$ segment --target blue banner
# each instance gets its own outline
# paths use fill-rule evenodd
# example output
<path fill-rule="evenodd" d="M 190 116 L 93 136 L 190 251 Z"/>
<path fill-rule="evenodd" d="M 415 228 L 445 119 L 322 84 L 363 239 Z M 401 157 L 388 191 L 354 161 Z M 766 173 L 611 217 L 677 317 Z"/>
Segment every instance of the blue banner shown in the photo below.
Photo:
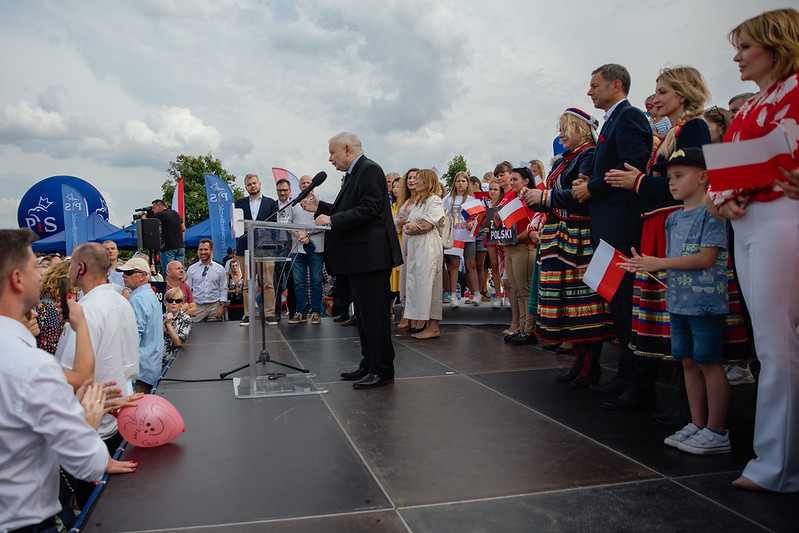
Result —
<path fill-rule="evenodd" d="M 88 206 L 85 198 L 73 187 L 62 183 L 61 188 L 61 194 L 65 236 L 65 246 L 67 255 L 71 255 L 74 248 L 88 240 L 88 231 L 87 227 L 88 217 Z"/>
<path fill-rule="evenodd" d="M 235 249 L 235 239 L 233 238 L 230 224 L 231 208 L 234 202 L 234 195 L 226 182 L 215 175 L 206 173 L 204 176 L 208 206 L 211 235 L 213 243 L 213 259 L 221 263 L 224 258 L 229 247 Z"/>

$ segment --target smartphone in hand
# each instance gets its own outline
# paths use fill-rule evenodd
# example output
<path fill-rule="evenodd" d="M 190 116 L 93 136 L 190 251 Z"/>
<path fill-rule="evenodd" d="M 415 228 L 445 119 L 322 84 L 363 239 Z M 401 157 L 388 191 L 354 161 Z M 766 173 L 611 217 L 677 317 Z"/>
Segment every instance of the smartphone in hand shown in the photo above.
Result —
<path fill-rule="evenodd" d="M 69 287 L 70 283 L 68 276 L 60 276 L 58 279 L 59 292 L 60 296 L 60 300 L 62 315 L 64 320 L 69 320 L 69 310 L 67 302 L 67 296 L 70 291 Z"/>

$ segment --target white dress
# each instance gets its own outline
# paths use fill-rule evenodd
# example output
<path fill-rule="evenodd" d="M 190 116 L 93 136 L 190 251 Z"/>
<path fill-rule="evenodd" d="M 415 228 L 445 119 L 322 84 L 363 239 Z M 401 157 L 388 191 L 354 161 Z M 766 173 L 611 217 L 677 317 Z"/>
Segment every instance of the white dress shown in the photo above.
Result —
<path fill-rule="evenodd" d="M 435 226 L 430 231 L 417 235 L 403 235 L 403 241 L 407 240 L 406 285 L 406 301 L 404 317 L 411 320 L 442 319 L 442 282 L 443 246 L 438 227 L 445 215 L 441 199 L 433 194 L 423 205 L 413 205 L 407 222 L 427 221 Z"/>

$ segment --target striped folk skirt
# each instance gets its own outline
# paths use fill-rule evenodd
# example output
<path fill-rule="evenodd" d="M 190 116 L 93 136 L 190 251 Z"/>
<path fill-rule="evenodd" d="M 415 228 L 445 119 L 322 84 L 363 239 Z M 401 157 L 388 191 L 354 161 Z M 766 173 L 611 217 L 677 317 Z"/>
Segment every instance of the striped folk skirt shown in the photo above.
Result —
<path fill-rule="evenodd" d="M 537 333 L 545 342 L 556 343 L 566 341 L 581 342 L 608 339 L 615 336 L 607 301 L 583 283 L 583 276 L 593 255 L 595 248 L 591 241 L 590 222 L 589 217 L 571 217 L 567 219 L 550 217 L 542 232 L 540 250 L 540 279 L 538 295 Z"/>

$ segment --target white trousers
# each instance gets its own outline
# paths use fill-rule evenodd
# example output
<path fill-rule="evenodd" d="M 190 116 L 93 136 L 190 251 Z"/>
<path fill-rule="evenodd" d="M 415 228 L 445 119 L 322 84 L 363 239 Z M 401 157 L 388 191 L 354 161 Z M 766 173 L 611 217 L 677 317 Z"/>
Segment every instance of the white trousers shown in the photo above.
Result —
<path fill-rule="evenodd" d="M 742 292 L 752 319 L 755 346 L 761 365 L 758 387 L 754 439 L 754 450 L 757 457 L 747 464 L 742 475 L 770 491 L 789 492 L 799 491 L 799 202 L 784 197 L 771 202 L 753 202 L 747 206 L 747 214 L 732 222 L 735 240 L 735 262 Z"/>

